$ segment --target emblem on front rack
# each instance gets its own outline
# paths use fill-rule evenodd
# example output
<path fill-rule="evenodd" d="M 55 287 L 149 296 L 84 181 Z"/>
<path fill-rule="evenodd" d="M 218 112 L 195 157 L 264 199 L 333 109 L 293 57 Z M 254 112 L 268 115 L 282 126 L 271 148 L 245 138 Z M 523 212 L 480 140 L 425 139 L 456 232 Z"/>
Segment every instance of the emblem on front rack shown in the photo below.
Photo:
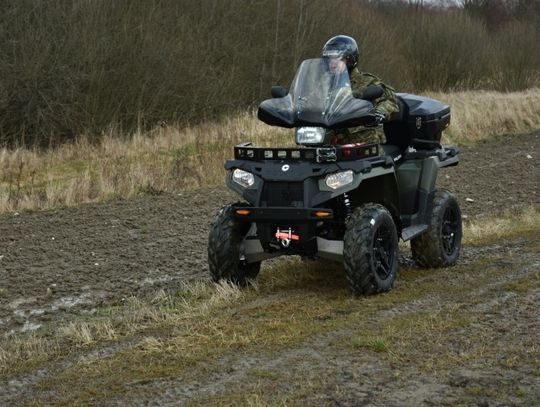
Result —
<path fill-rule="evenodd" d="M 283 172 L 285 172 L 289 170 L 290 168 L 291 167 L 287 164 L 283 165 L 281 169 L 282 169 Z"/>

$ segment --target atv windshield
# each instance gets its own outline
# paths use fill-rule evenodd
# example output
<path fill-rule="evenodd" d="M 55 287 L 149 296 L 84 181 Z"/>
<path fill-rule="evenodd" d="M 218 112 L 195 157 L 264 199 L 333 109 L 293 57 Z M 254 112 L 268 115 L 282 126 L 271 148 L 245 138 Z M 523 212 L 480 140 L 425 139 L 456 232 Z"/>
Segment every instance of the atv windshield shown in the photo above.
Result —
<path fill-rule="evenodd" d="M 311 126 L 319 126 L 328 128 L 347 127 L 361 124 L 373 119 L 369 116 L 373 106 L 370 102 L 353 97 L 349 76 L 344 62 L 338 59 L 322 58 L 303 60 L 294 78 L 288 96 L 266 100 L 259 106 L 259 118 L 268 124 L 286 127 Z"/>
<path fill-rule="evenodd" d="M 340 59 L 334 59 L 324 58 L 304 61 L 301 65 L 293 81 L 291 88 L 291 95 L 296 111 L 298 119 L 309 121 L 318 121 L 322 118 L 326 118 L 327 121 L 333 121 L 335 115 L 339 113 L 340 107 L 342 107 L 347 99 L 352 97 L 352 93 L 349 76 L 344 61 Z"/>

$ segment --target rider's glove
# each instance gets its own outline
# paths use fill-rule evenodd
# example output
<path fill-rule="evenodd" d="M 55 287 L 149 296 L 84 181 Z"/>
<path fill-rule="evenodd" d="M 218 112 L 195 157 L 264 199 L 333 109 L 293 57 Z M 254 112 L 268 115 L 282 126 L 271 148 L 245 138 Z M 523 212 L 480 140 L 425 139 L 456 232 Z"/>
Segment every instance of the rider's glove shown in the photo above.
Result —
<path fill-rule="evenodd" d="M 376 110 L 373 113 L 373 121 L 365 125 L 367 127 L 376 127 L 381 124 L 382 124 L 385 118 L 385 115 L 382 113 Z"/>

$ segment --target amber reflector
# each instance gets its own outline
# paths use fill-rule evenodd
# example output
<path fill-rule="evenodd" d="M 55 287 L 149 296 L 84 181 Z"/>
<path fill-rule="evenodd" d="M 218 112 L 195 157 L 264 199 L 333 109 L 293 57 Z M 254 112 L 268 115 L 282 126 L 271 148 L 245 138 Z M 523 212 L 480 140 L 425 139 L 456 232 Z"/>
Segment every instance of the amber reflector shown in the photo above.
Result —
<path fill-rule="evenodd" d="M 236 212 L 238 215 L 248 215 L 250 214 L 250 210 L 246 209 L 240 209 L 236 210 Z"/>
<path fill-rule="evenodd" d="M 315 214 L 316 217 L 318 217 L 322 218 L 331 216 L 331 212 L 325 211 L 316 211 Z"/>

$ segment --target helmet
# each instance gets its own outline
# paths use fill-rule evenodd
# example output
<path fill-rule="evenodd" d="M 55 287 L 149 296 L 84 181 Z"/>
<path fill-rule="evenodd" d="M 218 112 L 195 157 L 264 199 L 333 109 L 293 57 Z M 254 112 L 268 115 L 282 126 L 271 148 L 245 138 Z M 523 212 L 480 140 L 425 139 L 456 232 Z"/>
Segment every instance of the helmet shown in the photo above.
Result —
<path fill-rule="evenodd" d="M 322 56 L 329 58 L 345 58 L 347 67 L 349 73 L 356 67 L 359 56 L 359 50 L 356 41 L 352 37 L 344 35 L 339 35 L 334 37 L 333 37 L 326 42 L 322 50 Z"/>

